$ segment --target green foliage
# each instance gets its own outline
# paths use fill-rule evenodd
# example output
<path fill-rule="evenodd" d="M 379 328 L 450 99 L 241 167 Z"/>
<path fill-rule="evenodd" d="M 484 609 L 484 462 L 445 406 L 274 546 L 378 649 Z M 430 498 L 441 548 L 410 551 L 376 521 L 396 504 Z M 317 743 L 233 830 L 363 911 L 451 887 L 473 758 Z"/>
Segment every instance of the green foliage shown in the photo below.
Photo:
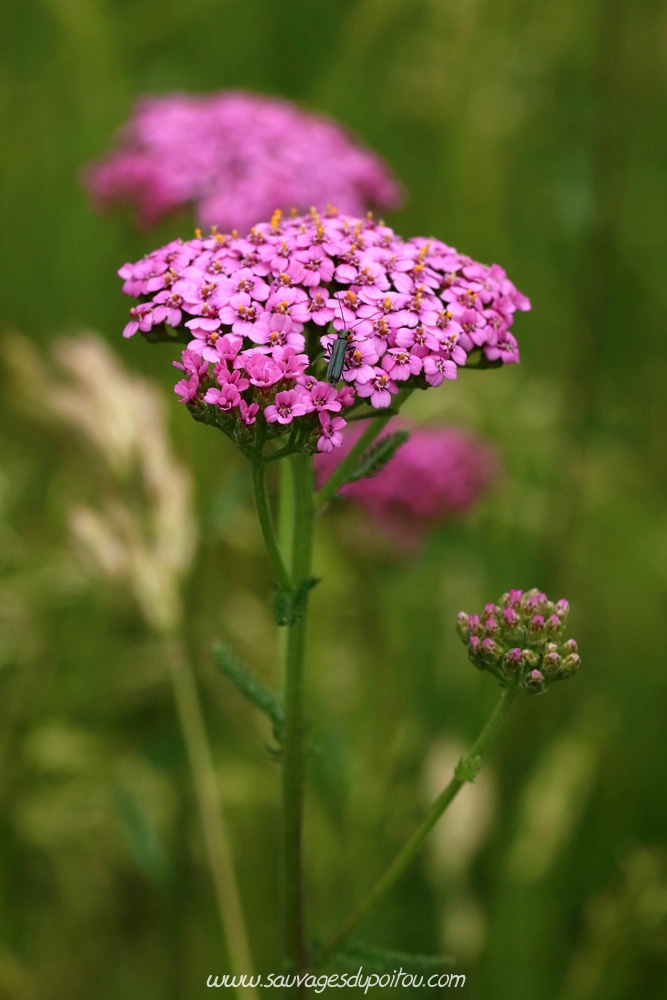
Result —
<path fill-rule="evenodd" d="M 356 971 L 361 965 L 367 974 L 383 974 L 396 972 L 401 968 L 408 973 L 433 973 L 454 965 L 454 960 L 451 956 L 415 954 L 385 949 L 359 942 L 340 948 L 331 960 L 332 965 L 345 971 Z"/>
<path fill-rule="evenodd" d="M 387 464 L 396 453 L 399 448 L 409 439 L 410 433 L 406 430 L 398 430 L 381 437 L 368 448 L 361 456 L 357 466 L 350 475 L 348 482 L 354 482 L 364 478 L 370 478 L 378 474 Z"/>
<path fill-rule="evenodd" d="M 212 651 L 215 662 L 221 670 L 235 685 L 240 692 L 257 708 L 271 720 L 275 737 L 280 743 L 284 718 L 283 708 L 279 696 L 260 682 L 257 678 L 234 654 L 226 645 L 218 641 L 213 644 Z"/>

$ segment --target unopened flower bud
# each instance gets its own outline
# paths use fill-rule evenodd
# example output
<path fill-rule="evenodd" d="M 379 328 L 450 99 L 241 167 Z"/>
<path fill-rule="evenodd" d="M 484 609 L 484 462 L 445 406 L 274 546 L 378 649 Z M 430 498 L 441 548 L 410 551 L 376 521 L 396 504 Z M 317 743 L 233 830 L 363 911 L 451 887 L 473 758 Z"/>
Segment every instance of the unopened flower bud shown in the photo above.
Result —
<path fill-rule="evenodd" d="M 494 617 L 498 614 L 500 609 L 493 603 L 487 603 L 484 608 L 484 613 L 486 617 Z"/>
<path fill-rule="evenodd" d="M 538 669 L 531 671 L 524 680 L 524 686 L 529 693 L 539 693 L 545 690 L 546 686 L 546 680 L 544 676 Z"/>
<path fill-rule="evenodd" d="M 514 608 L 510 607 L 504 610 L 503 615 L 503 620 L 506 626 L 512 627 L 520 625 L 520 618 L 517 612 Z"/>
<path fill-rule="evenodd" d="M 485 620 L 484 626 L 485 630 L 487 636 L 492 636 L 497 635 L 500 629 L 498 622 L 493 618 L 491 617 Z"/>
<path fill-rule="evenodd" d="M 545 654 L 542 661 L 542 669 L 545 674 L 552 676 L 557 672 L 561 664 L 561 659 L 558 653 L 554 651 L 552 651 Z"/>
<path fill-rule="evenodd" d="M 570 608 L 569 603 L 566 599 L 561 599 L 556 603 L 555 608 L 555 612 L 558 616 L 563 621 L 567 618 Z"/>
<path fill-rule="evenodd" d="M 574 639 L 569 639 L 560 646 L 560 652 L 562 656 L 567 656 L 573 653 L 578 653 L 578 645 Z"/>
<path fill-rule="evenodd" d="M 528 630 L 531 642 L 540 642 L 544 637 L 545 625 L 543 616 L 540 614 L 536 614 L 531 619 L 528 626 Z"/>
<path fill-rule="evenodd" d="M 522 649 L 522 658 L 525 665 L 531 668 L 537 667 L 540 661 L 540 658 L 537 653 L 533 650 L 527 649 Z"/>
<path fill-rule="evenodd" d="M 506 607 L 515 609 L 519 607 L 523 591 L 514 589 L 503 595 L 501 602 Z"/>
<path fill-rule="evenodd" d="M 560 632 L 562 628 L 562 622 L 557 614 L 552 614 L 547 620 L 545 624 L 547 633 L 552 636 L 557 636 Z"/>
<path fill-rule="evenodd" d="M 516 676 L 522 664 L 522 650 L 516 646 L 507 651 L 503 660 L 503 673 L 507 676 Z"/>
<path fill-rule="evenodd" d="M 531 614 L 542 611 L 548 602 L 546 595 L 535 588 L 523 595 L 522 602 L 523 609 L 526 613 Z"/>
<path fill-rule="evenodd" d="M 480 619 L 478 615 L 471 615 L 468 619 L 469 634 L 473 636 L 481 636 L 483 632 L 483 629 L 481 625 Z"/>
<path fill-rule="evenodd" d="M 503 624 L 505 637 L 510 641 L 520 639 L 522 635 L 523 629 L 521 619 L 519 615 L 515 609 L 510 607 L 505 609 L 503 613 Z"/>
<path fill-rule="evenodd" d="M 456 626 L 458 635 L 463 641 L 467 641 L 469 637 L 469 616 L 464 612 L 462 611 L 458 613 Z"/>
<path fill-rule="evenodd" d="M 572 653 L 564 658 L 561 663 L 559 674 L 560 677 L 565 678 L 573 675 L 579 668 L 581 662 L 580 657 L 577 653 Z"/>
<path fill-rule="evenodd" d="M 481 670 L 485 669 L 485 664 L 481 656 L 481 650 L 482 640 L 477 636 L 471 636 L 469 640 L 468 651 L 469 658 L 473 664 Z"/>
<path fill-rule="evenodd" d="M 481 641 L 480 651 L 482 658 L 487 665 L 492 665 L 498 662 L 503 655 L 503 651 L 501 646 L 491 638 L 486 638 Z"/>

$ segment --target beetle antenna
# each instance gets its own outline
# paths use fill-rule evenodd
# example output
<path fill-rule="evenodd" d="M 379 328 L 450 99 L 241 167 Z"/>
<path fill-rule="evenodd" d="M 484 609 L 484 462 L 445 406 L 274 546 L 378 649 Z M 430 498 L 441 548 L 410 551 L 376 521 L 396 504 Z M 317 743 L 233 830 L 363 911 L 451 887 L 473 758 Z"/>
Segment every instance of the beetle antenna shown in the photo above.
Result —
<path fill-rule="evenodd" d="M 343 328 L 352 333 L 360 324 L 366 321 L 371 321 L 375 319 L 382 313 L 382 309 L 377 309 L 375 313 L 367 317 L 363 317 L 359 319 L 349 327 L 345 327 L 345 321 L 342 306 L 342 300 L 339 298 L 335 300 L 338 302 L 341 316 L 341 320 L 343 324 Z"/>
<path fill-rule="evenodd" d="M 349 328 L 351 332 L 364 322 L 368 321 L 372 321 L 378 317 L 383 311 L 379 308 L 375 313 L 367 317 L 363 317 L 359 319 Z"/>
<path fill-rule="evenodd" d="M 339 306 L 340 316 L 343 325 L 343 329 L 345 329 L 345 320 L 342 305 L 342 301 L 339 297 L 335 300 L 337 301 Z"/>

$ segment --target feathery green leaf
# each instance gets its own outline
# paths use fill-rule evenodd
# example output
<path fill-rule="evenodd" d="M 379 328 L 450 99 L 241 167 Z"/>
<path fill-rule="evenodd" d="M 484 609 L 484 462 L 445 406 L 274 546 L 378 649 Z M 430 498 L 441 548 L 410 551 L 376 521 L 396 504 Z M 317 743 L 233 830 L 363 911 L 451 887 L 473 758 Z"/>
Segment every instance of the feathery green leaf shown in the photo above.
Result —
<path fill-rule="evenodd" d="M 356 468 L 351 475 L 347 482 L 352 482 L 377 475 L 387 464 L 396 453 L 399 448 L 409 439 L 410 433 L 406 430 L 398 430 L 382 437 L 368 448 L 362 455 Z"/>
<path fill-rule="evenodd" d="M 275 737 L 279 742 L 284 719 L 283 707 L 279 696 L 260 682 L 232 652 L 226 645 L 220 642 L 215 642 L 212 647 L 213 656 L 216 663 L 221 670 L 235 685 L 241 693 L 272 721 Z"/>

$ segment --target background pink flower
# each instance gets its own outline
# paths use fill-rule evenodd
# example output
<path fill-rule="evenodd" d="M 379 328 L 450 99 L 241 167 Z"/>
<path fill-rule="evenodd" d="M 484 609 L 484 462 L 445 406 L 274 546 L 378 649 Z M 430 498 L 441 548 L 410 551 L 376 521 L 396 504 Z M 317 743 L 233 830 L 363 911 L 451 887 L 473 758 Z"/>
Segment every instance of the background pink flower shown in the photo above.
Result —
<path fill-rule="evenodd" d="M 411 429 L 410 437 L 377 475 L 345 485 L 340 492 L 363 508 L 404 549 L 414 548 L 427 533 L 442 522 L 464 516 L 471 511 L 499 470 L 498 460 L 491 446 L 477 437 L 455 428 L 427 426 Z M 317 454 L 314 458 L 318 489 L 349 451 L 364 430 L 360 422 L 349 427 L 343 436 L 342 446 L 329 453 Z M 400 422 L 391 422 L 389 431 L 407 426 Z"/>
<path fill-rule="evenodd" d="M 122 132 L 116 149 L 84 170 L 83 180 L 98 208 L 104 211 L 120 203 L 132 208 L 137 225 L 150 229 L 168 212 L 191 203 L 201 224 L 245 230 L 258 220 L 271 215 L 275 208 L 307 210 L 313 205 L 323 211 L 330 202 L 348 214 L 361 215 L 374 206 L 397 208 L 401 200 L 401 190 L 381 158 L 360 146 L 354 135 L 332 120 L 307 112 L 284 100 L 234 90 L 206 95 L 173 94 L 140 99 Z"/>

